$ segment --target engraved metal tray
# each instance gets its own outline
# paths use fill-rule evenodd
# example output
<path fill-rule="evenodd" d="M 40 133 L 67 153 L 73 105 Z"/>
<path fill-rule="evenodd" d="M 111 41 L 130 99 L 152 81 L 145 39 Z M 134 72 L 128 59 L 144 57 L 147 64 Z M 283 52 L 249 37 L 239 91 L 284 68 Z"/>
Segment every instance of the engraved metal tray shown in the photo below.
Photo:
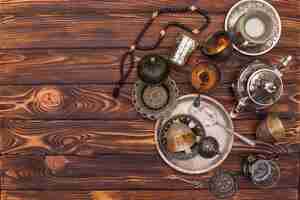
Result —
<path fill-rule="evenodd" d="M 199 174 L 208 172 L 220 165 L 227 157 L 231 151 L 234 139 L 233 135 L 220 126 L 217 125 L 213 126 L 206 126 L 207 113 L 202 111 L 198 112 L 194 112 L 191 110 L 194 101 L 198 96 L 198 94 L 191 94 L 180 97 L 177 101 L 177 106 L 170 112 L 162 118 L 158 119 L 155 125 L 155 141 L 157 149 L 159 153 L 162 158 L 168 165 L 174 169 L 183 173 L 190 174 Z M 180 160 L 175 157 L 171 157 L 163 151 L 159 141 L 163 138 L 161 129 L 165 122 L 174 116 L 184 114 L 191 115 L 197 119 L 202 123 L 206 133 L 206 136 L 212 136 L 216 138 L 219 143 L 220 147 L 220 154 L 210 159 L 206 159 L 202 157 L 198 154 L 190 159 L 184 160 Z M 213 98 L 201 94 L 200 98 L 201 103 L 200 108 L 202 106 L 214 111 L 216 114 L 216 118 L 219 123 L 233 130 L 233 123 L 230 116 L 223 106 Z"/>
<path fill-rule="evenodd" d="M 268 14 L 271 18 L 273 22 L 274 26 L 272 31 L 272 35 L 268 41 L 263 45 L 258 46 L 253 48 L 242 49 L 237 46 L 233 44 L 234 49 L 243 54 L 251 56 L 256 56 L 264 54 L 270 51 L 278 42 L 280 38 L 282 29 L 281 20 L 279 15 L 275 8 L 270 4 L 267 2 L 263 0 L 241 0 L 232 7 L 229 11 L 225 19 L 225 30 L 228 31 L 233 31 L 238 20 L 238 19 L 246 13 L 253 10 L 258 10 Z"/>
<path fill-rule="evenodd" d="M 168 89 L 169 93 L 169 99 L 167 105 L 160 109 L 155 110 L 147 108 L 144 104 L 142 100 L 141 94 L 143 89 L 145 88 L 147 84 L 140 80 L 137 81 L 134 85 L 132 93 L 132 101 L 135 108 L 137 112 L 141 114 L 142 117 L 147 118 L 151 120 L 155 120 L 159 118 L 164 115 L 171 110 L 176 106 L 176 101 L 179 95 L 179 91 L 176 85 L 176 82 L 170 78 L 168 78 L 162 83 L 161 84 L 163 85 Z"/>

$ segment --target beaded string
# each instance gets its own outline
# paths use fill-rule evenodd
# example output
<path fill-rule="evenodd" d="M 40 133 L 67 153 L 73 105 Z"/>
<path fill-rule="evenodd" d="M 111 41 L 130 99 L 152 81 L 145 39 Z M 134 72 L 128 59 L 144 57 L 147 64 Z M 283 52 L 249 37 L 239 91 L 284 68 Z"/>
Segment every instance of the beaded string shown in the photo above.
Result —
<path fill-rule="evenodd" d="M 175 8 L 162 8 L 152 14 L 152 16 L 147 22 L 141 31 L 138 35 L 134 42 L 129 48 L 123 55 L 120 62 L 120 77 L 119 81 L 115 83 L 115 86 L 113 90 L 113 97 L 116 98 L 119 96 L 120 90 L 129 76 L 134 67 L 134 60 L 135 56 L 134 54 L 136 50 L 144 51 L 148 51 L 156 49 L 158 47 L 165 37 L 168 29 L 171 27 L 175 27 L 183 30 L 192 34 L 196 35 L 208 27 L 210 20 L 207 11 L 200 9 L 195 6 L 189 6 L 191 7 Z M 205 18 L 205 22 L 200 28 L 192 29 L 183 24 L 179 22 L 170 22 L 164 26 L 160 33 L 158 40 L 151 46 L 140 46 L 140 42 L 148 30 L 156 19 L 162 14 L 188 13 L 186 12 L 193 12 L 197 13 Z M 124 71 L 125 62 L 128 58 L 129 56 L 130 61 L 130 65 L 128 70 L 125 74 Z"/>

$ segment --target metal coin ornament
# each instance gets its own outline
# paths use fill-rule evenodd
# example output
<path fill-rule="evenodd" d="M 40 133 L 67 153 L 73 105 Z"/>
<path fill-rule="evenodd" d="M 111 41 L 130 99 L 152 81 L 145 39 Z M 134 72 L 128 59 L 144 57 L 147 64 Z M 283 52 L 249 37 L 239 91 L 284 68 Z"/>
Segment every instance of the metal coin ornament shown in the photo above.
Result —
<path fill-rule="evenodd" d="M 181 66 L 185 65 L 188 60 L 190 56 L 198 46 L 199 45 L 197 41 L 186 35 L 180 35 L 177 39 L 176 47 L 174 52 L 172 56 L 170 57 L 170 61 L 175 64 L 179 66 Z"/>
<path fill-rule="evenodd" d="M 207 158 L 209 159 L 214 157 L 220 153 L 219 148 L 219 144 L 217 140 L 213 137 L 210 136 L 206 137 L 205 137 L 200 141 L 199 146 L 199 153 L 202 157 Z"/>
<path fill-rule="evenodd" d="M 233 49 L 232 48 L 231 34 L 225 31 L 219 31 L 215 33 L 214 33 L 207 38 L 204 42 L 201 48 L 202 53 L 208 57 L 214 59 L 220 60 L 224 60 L 231 56 L 232 54 Z"/>
<path fill-rule="evenodd" d="M 238 183 L 236 179 L 231 173 L 223 171 L 224 170 L 219 170 L 218 172 L 214 174 L 214 176 L 210 179 L 209 184 L 209 190 L 216 198 L 223 199 L 233 197 L 236 193 L 238 191 L 239 187 Z"/>
<path fill-rule="evenodd" d="M 176 100 L 179 95 L 179 91 L 174 80 L 168 78 L 160 84 L 151 85 L 153 84 L 148 84 L 140 80 L 137 81 L 134 86 L 132 96 L 132 101 L 134 106 L 138 113 L 139 113 L 145 118 L 153 120 L 157 119 L 162 116 L 176 106 Z"/>
<path fill-rule="evenodd" d="M 175 158 L 181 160 L 186 160 L 192 158 L 198 154 L 198 144 L 202 139 L 205 135 L 205 131 L 201 123 L 195 118 L 189 115 L 176 115 L 165 122 L 161 129 L 160 137 L 159 142 L 163 152 L 170 158 Z"/>
<path fill-rule="evenodd" d="M 211 64 L 200 64 L 194 67 L 193 67 L 191 75 L 191 82 L 193 87 L 200 93 L 206 93 L 210 91 L 216 87 L 220 80 L 220 73 L 216 66 L 215 66 Z"/>
<path fill-rule="evenodd" d="M 161 56 L 153 54 L 151 54 L 143 57 L 138 64 L 138 76 L 140 79 L 146 83 L 151 84 L 158 84 L 165 80 L 168 76 L 169 74 L 169 70 L 168 61 L 164 58 Z"/>
<path fill-rule="evenodd" d="M 247 177 L 251 180 L 253 184 L 259 187 L 266 188 L 273 187 L 280 179 L 280 169 L 278 165 L 274 161 L 270 160 L 259 159 L 254 156 L 250 156 L 242 161 L 242 174 Z"/>
<path fill-rule="evenodd" d="M 167 88 L 163 85 L 147 85 L 142 92 L 142 100 L 145 106 L 149 108 L 150 109 L 157 110 L 161 109 L 168 104 L 169 98 L 169 93 L 168 88 Z"/>
<path fill-rule="evenodd" d="M 231 113 L 231 117 L 234 118 L 238 116 L 246 107 L 257 110 L 261 110 L 271 106 L 277 102 L 281 97 L 283 93 L 282 69 L 286 68 L 292 59 L 292 56 L 287 56 L 283 58 L 278 64 L 270 65 L 260 60 L 256 60 L 248 65 L 242 70 L 236 83 L 233 84 L 233 88 L 238 99 L 239 100 L 236 106 L 232 109 Z"/>

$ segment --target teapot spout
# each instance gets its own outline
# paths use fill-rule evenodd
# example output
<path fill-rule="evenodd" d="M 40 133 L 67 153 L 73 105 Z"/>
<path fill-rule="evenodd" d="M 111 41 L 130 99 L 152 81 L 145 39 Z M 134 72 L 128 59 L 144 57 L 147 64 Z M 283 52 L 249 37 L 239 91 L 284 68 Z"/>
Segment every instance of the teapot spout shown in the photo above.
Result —
<path fill-rule="evenodd" d="M 276 66 L 277 69 L 281 71 L 282 70 L 283 70 L 289 65 L 293 58 L 291 55 L 289 55 L 284 57 L 280 60 L 280 61 Z"/>
<path fill-rule="evenodd" d="M 239 114 L 243 111 L 245 107 L 248 103 L 247 100 L 248 102 L 248 97 L 244 97 L 240 99 L 238 103 L 234 106 L 230 114 L 231 118 L 233 118 L 233 119 L 238 117 Z"/>

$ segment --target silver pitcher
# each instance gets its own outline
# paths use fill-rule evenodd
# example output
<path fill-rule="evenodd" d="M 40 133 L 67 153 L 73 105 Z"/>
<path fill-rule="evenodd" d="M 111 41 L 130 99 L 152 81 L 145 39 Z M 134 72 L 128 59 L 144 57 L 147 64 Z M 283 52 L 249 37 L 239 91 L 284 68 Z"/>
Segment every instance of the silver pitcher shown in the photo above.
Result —
<path fill-rule="evenodd" d="M 282 69 L 286 67 L 290 62 L 292 60 L 292 56 L 289 55 L 281 59 L 278 64 L 270 65 L 260 60 L 256 60 L 245 67 L 241 72 L 237 81 L 233 84 L 233 88 L 235 92 L 238 99 L 238 103 L 234 107 L 231 112 L 231 117 L 236 118 L 246 107 L 252 109 L 259 110 L 264 109 L 275 104 L 279 100 L 283 93 Z"/>

